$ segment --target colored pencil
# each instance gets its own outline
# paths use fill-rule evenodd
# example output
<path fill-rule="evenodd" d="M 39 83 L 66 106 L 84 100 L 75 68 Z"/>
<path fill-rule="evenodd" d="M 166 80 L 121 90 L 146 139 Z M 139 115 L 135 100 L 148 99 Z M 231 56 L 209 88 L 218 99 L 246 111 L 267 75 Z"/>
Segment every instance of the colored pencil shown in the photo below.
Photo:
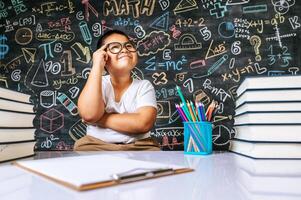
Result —
<path fill-rule="evenodd" d="M 176 88 L 178 93 L 181 100 L 184 105 L 184 110 L 188 111 L 188 107 L 185 101 L 185 99 L 182 92 L 181 91 L 180 87 L 177 85 L 176 84 Z"/>
<path fill-rule="evenodd" d="M 206 113 L 207 120 L 210 121 L 212 116 L 212 112 L 214 111 L 215 106 L 215 102 L 213 99 L 212 101 L 208 107 Z"/>
<path fill-rule="evenodd" d="M 180 107 L 183 112 L 188 120 L 186 120 L 192 122 L 193 121 L 190 115 L 188 110 L 186 109 L 185 108 L 183 104 L 184 103 L 180 103 Z"/>
<path fill-rule="evenodd" d="M 199 114 L 202 120 L 202 121 L 206 121 L 206 119 L 204 109 L 204 105 L 202 103 L 198 103 L 198 108 Z"/>
<path fill-rule="evenodd" d="M 183 122 L 184 121 L 188 121 L 188 120 L 183 112 L 178 104 L 174 104 L 176 105 L 176 108 Z"/>
<path fill-rule="evenodd" d="M 196 121 L 201 121 L 198 119 L 198 115 L 196 113 L 195 108 L 192 102 L 190 100 L 190 106 L 192 110 L 195 117 Z"/>
<path fill-rule="evenodd" d="M 192 110 L 189 102 L 188 103 L 188 99 L 187 101 L 188 109 L 191 117 L 194 123 L 195 121 L 196 123 L 196 119 L 195 118 Z"/>

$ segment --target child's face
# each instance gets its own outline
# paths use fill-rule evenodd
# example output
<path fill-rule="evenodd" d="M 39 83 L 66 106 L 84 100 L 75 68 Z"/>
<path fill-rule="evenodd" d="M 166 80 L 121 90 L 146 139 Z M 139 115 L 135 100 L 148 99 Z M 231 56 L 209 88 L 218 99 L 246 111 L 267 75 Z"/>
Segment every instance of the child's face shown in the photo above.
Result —
<path fill-rule="evenodd" d="M 124 35 L 116 34 L 112 34 L 105 39 L 104 44 L 109 44 L 106 51 L 108 55 L 108 59 L 107 62 L 106 67 L 109 73 L 117 74 L 130 73 L 130 72 L 136 65 L 138 60 L 138 56 L 134 46 L 130 43 L 127 43 L 130 41 Z"/>

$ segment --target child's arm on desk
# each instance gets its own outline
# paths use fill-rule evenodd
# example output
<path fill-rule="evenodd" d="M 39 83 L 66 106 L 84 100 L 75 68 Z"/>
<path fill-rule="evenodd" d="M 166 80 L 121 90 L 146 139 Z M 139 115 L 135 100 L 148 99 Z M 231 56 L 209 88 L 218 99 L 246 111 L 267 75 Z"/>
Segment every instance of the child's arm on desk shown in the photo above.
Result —
<path fill-rule="evenodd" d="M 105 128 L 109 128 L 114 130 L 120 132 L 128 134 L 139 134 L 147 132 L 152 128 L 155 122 L 156 118 L 157 112 L 155 108 L 150 106 L 146 106 L 138 109 L 136 113 L 125 113 L 121 114 L 109 113 L 105 113 L 101 119 L 97 122 L 97 126 L 98 125 Z"/>

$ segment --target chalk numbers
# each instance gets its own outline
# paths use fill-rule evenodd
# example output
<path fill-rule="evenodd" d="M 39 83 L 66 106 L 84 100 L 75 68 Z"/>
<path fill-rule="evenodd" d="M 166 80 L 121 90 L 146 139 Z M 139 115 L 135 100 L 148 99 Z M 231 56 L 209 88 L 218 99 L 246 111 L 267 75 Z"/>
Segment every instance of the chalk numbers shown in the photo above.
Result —
<path fill-rule="evenodd" d="M 206 27 L 204 27 L 199 30 L 199 31 L 203 37 L 204 40 L 207 41 L 211 38 L 211 31 L 207 29 L 209 28 Z"/>
<path fill-rule="evenodd" d="M 191 18 L 187 18 L 189 19 L 177 19 L 175 24 L 180 27 L 196 27 L 194 26 L 200 27 L 205 26 L 204 23 L 204 18 L 199 18 L 198 20 L 194 20 Z"/>
<path fill-rule="evenodd" d="M 140 25 L 139 25 L 134 28 L 134 32 L 135 32 L 138 38 L 143 38 L 145 36 L 145 32 L 142 26 Z"/>

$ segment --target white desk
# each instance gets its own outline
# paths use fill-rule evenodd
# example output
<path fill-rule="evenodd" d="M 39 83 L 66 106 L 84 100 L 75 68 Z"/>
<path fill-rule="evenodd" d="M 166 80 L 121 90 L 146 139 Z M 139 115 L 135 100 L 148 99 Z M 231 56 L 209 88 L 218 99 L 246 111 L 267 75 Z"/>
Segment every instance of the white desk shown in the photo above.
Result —
<path fill-rule="evenodd" d="M 103 154 L 109 154 L 141 160 L 156 161 L 163 163 L 170 163 L 195 168 L 194 172 L 148 180 L 111 187 L 82 192 L 78 192 L 18 168 L 18 167 L 6 164 L 0 165 L 0 199 L 3 200 L 62 200 L 83 200 L 87 199 L 116 200 L 151 200 L 155 199 L 174 200 L 217 200 L 221 199 L 225 200 L 248 199 L 277 199 L 294 200 L 301 199 L 301 160 L 289 161 L 281 160 L 255 160 L 230 153 L 218 153 L 208 156 L 203 156 L 183 155 L 183 152 L 176 151 L 172 152 L 103 152 Z M 35 159 L 63 156 L 72 156 L 77 155 L 84 156 L 88 154 L 97 154 L 102 152 L 43 152 L 36 155 Z"/>

